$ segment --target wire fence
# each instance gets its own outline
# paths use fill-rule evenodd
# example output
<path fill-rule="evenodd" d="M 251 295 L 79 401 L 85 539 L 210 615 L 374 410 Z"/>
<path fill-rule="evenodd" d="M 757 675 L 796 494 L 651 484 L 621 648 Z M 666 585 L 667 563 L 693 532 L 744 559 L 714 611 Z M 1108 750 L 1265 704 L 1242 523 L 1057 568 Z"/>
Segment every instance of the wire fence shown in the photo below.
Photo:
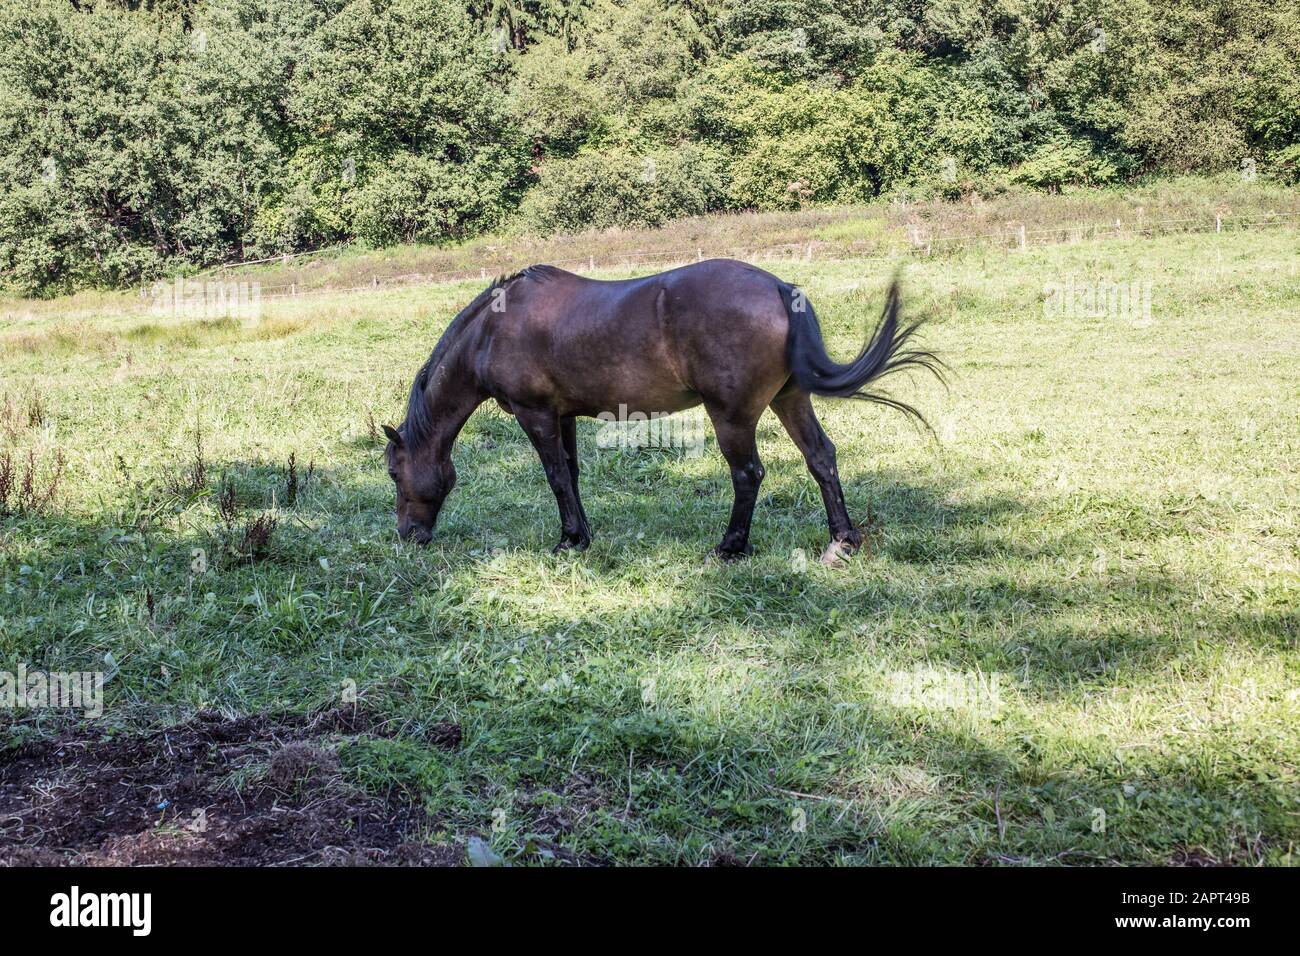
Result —
<path fill-rule="evenodd" d="M 1300 213 L 1277 213 L 1262 217 L 1227 217 L 1220 214 L 1161 220 L 1113 221 L 1063 224 L 1031 229 L 1018 222 L 991 232 L 943 235 L 934 233 L 925 222 L 903 224 L 904 237 L 891 240 L 805 241 L 762 246 L 690 247 L 618 251 L 547 261 L 552 265 L 588 273 L 636 271 L 647 266 L 669 267 L 713 257 L 727 257 L 751 262 L 894 261 L 901 257 L 926 258 L 979 248 L 1025 252 L 1035 247 L 1108 238 L 1139 238 L 1179 233 L 1222 232 L 1300 224 Z M 371 292 L 394 288 L 480 280 L 488 283 L 498 272 L 484 268 L 396 274 L 370 273 L 360 284 L 307 286 L 292 282 L 269 287 L 259 284 L 261 301 Z M 344 248 L 338 245 L 326 249 L 229 264 L 216 270 L 223 278 L 215 281 L 231 283 L 230 270 L 243 266 L 293 261 Z M 148 286 L 140 291 L 142 299 L 148 296 Z M 199 284 L 212 279 L 185 280 Z"/>

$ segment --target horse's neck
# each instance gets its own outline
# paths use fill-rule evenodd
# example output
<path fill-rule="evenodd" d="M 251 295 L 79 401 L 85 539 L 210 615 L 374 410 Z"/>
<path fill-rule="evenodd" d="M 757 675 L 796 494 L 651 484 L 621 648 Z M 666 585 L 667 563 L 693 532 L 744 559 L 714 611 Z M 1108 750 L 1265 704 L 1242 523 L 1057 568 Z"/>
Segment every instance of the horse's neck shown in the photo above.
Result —
<path fill-rule="evenodd" d="M 449 454 L 456 437 L 470 415 L 483 400 L 472 374 L 454 354 L 431 370 L 429 381 L 424 391 L 424 400 L 428 405 L 433 424 L 428 444 L 430 452 L 440 458 Z"/>

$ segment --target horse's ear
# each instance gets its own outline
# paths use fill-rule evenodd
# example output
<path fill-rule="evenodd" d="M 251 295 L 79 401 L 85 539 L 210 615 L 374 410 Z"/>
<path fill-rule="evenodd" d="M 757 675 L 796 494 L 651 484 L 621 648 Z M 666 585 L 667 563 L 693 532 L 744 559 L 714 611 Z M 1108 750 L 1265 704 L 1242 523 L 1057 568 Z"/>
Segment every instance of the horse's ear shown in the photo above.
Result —
<path fill-rule="evenodd" d="M 383 425 L 383 431 L 388 438 L 397 448 L 404 448 L 404 442 L 402 437 L 397 430 L 388 425 Z"/>

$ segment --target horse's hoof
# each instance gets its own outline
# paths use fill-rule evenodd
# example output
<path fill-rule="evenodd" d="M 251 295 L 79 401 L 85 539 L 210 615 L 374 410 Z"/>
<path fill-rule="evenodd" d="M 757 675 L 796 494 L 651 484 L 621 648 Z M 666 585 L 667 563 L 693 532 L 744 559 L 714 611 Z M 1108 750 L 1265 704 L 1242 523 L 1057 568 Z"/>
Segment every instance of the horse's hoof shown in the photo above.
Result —
<path fill-rule="evenodd" d="M 711 556 L 724 563 L 734 563 L 749 557 L 753 554 L 753 547 L 747 544 L 743 550 L 728 550 L 718 547 L 711 552 Z"/>
<path fill-rule="evenodd" d="M 846 559 L 858 553 L 864 545 L 865 540 L 859 529 L 853 528 L 839 537 L 832 539 L 820 558 L 820 563 L 828 567 L 841 567 Z"/>
<path fill-rule="evenodd" d="M 847 559 L 859 550 L 859 546 L 849 540 L 832 540 L 824 551 L 820 559 L 820 563 L 825 566 L 835 568 L 842 567 Z"/>
<path fill-rule="evenodd" d="M 588 548 L 590 542 L 589 538 L 564 538 L 552 548 L 552 553 L 557 555 L 569 550 L 584 551 Z"/>

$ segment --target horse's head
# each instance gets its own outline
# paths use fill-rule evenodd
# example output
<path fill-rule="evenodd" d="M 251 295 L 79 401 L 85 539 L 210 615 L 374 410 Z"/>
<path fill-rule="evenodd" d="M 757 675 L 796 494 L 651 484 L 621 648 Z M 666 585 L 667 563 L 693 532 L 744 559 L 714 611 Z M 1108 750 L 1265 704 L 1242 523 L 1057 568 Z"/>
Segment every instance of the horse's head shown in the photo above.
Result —
<path fill-rule="evenodd" d="M 410 539 L 420 544 L 427 544 L 431 539 L 438 515 L 445 498 L 455 484 L 456 472 L 449 455 L 442 459 L 426 460 L 433 456 L 416 454 L 409 448 L 400 432 L 389 426 L 384 426 L 384 431 L 389 440 L 385 453 L 388 472 L 396 487 L 396 512 L 399 536 L 404 540 Z"/>

